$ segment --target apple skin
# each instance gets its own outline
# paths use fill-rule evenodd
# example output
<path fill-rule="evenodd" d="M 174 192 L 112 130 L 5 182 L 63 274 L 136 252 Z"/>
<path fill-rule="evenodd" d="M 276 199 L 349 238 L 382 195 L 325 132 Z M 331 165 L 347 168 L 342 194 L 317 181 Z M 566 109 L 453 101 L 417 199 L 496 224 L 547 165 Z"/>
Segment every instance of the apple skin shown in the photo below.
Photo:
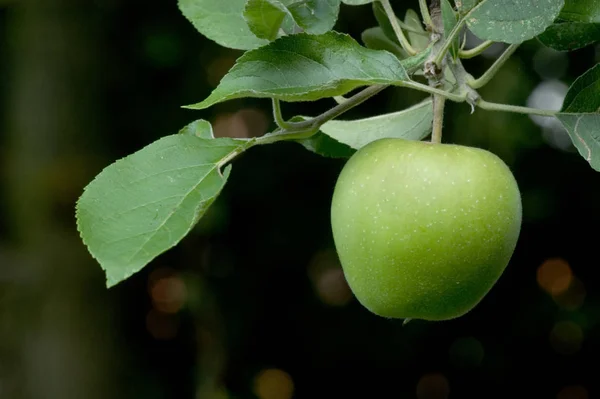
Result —
<path fill-rule="evenodd" d="M 345 277 L 357 300 L 374 314 L 388 318 L 418 319 L 432 321 L 450 320 L 466 314 L 478 304 L 501 276 L 512 257 L 521 230 L 522 208 L 520 190 L 508 166 L 496 155 L 483 149 L 453 144 L 438 144 L 394 138 L 385 138 L 374 141 L 359 149 L 344 165 L 334 188 L 331 207 L 331 223 L 334 242 Z"/>

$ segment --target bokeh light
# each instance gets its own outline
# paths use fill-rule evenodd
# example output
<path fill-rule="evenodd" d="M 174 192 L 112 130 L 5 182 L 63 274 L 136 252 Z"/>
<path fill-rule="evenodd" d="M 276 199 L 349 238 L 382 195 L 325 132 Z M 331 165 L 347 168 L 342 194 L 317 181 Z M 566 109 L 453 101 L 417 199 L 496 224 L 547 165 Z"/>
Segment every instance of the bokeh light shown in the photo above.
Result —
<path fill-rule="evenodd" d="M 556 304 L 567 310 L 576 310 L 583 305 L 586 295 L 586 291 L 583 282 L 576 277 L 567 261 L 561 258 L 549 258 L 540 265 L 537 270 L 537 281 L 540 287 L 546 292 L 551 295 Z"/>
<path fill-rule="evenodd" d="M 185 304 L 187 299 L 187 291 L 185 283 L 181 277 L 169 269 L 158 269 L 151 274 L 149 280 L 149 290 L 153 306 L 157 311 L 165 313 L 176 313 L 180 311 Z"/>
<path fill-rule="evenodd" d="M 482 343 L 474 337 L 463 337 L 455 340 L 450 347 L 449 352 L 450 361 L 454 366 L 459 368 L 476 367 L 480 366 L 483 360 L 485 353 Z"/>
<path fill-rule="evenodd" d="M 583 330 L 578 324 L 572 321 L 560 321 L 555 324 L 550 333 L 549 340 L 552 347 L 558 354 L 569 355 L 577 353 L 581 348 L 583 340 Z"/>
<path fill-rule="evenodd" d="M 589 397 L 588 392 L 586 388 L 580 385 L 570 385 L 572 386 L 567 386 L 561 389 L 557 395 L 555 399 L 588 399 Z"/>
<path fill-rule="evenodd" d="M 562 108 L 563 102 L 569 87 L 568 85 L 561 81 L 554 79 L 543 81 L 538 84 L 532 91 L 527 100 L 528 107 L 558 111 Z M 564 151 L 571 151 L 573 147 L 572 142 L 565 128 L 557 118 L 537 115 L 529 115 L 532 121 L 542 128 L 542 135 L 546 143 L 555 148 Z"/>
<path fill-rule="evenodd" d="M 429 373 L 422 376 L 417 384 L 416 393 L 418 399 L 445 399 L 449 397 L 450 389 L 448 380 L 442 373 Z"/>
<path fill-rule="evenodd" d="M 245 108 L 233 113 L 224 113 L 218 114 L 212 123 L 214 136 L 218 137 L 247 138 L 259 136 L 263 135 L 269 127 L 269 121 L 266 115 L 263 111 L 251 108 Z"/>
<path fill-rule="evenodd" d="M 573 274 L 570 266 L 567 261 L 561 258 L 550 258 L 543 262 L 537 269 L 537 281 L 539 285 L 543 290 L 552 295 L 557 295 L 567 290 L 573 278 Z"/>
<path fill-rule="evenodd" d="M 254 394 L 260 399 L 291 399 L 294 391 L 294 384 L 290 375 L 286 372 L 280 369 L 274 368 L 269 368 L 261 371 L 257 374 L 254 380 Z"/>
<path fill-rule="evenodd" d="M 349 303 L 353 298 L 353 294 L 346 280 L 335 251 L 331 250 L 324 250 L 316 253 L 311 260 L 308 269 L 309 276 L 316 294 L 323 303 L 332 306 L 343 306 Z"/>

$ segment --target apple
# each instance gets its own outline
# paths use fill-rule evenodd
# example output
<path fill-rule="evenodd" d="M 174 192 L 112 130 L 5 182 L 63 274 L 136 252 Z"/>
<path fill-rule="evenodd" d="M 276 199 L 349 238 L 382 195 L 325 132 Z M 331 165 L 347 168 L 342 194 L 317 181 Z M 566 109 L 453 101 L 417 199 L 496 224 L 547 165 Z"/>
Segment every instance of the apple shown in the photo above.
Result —
<path fill-rule="evenodd" d="M 505 270 L 514 252 L 521 228 L 522 214 L 521 194 L 516 181 L 508 166 L 496 155 L 486 150 L 461 145 L 390 138 L 385 138 L 371 142 L 354 153 L 344 166 L 336 182 L 331 202 L 331 225 L 335 247 L 347 282 L 358 301 L 374 314 L 388 318 L 418 319 L 432 321 L 448 320 L 462 316 L 474 308 L 490 290 Z"/>

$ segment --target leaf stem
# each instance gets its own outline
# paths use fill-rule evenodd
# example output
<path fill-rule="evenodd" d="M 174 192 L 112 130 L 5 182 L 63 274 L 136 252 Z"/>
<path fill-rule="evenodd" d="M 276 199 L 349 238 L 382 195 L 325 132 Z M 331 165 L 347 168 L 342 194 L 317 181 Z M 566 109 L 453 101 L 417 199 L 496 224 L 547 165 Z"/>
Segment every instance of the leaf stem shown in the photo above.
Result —
<path fill-rule="evenodd" d="M 524 114 L 544 116 L 552 117 L 557 115 L 559 111 L 541 109 L 519 106 L 498 103 L 488 102 L 480 98 L 476 103 L 477 106 L 482 109 L 492 111 L 504 111 Z"/>
<path fill-rule="evenodd" d="M 432 94 L 436 94 L 449 100 L 455 102 L 464 102 L 467 96 L 463 94 L 455 94 L 420 83 L 413 81 L 400 82 L 400 86 L 414 89 L 422 91 L 428 93 Z"/>
<path fill-rule="evenodd" d="M 489 40 L 487 40 L 475 47 L 467 50 L 460 50 L 459 53 L 459 57 L 463 59 L 468 59 L 473 58 L 481 54 L 486 50 L 492 45 L 496 42 Z"/>
<path fill-rule="evenodd" d="M 327 111 L 315 117 L 305 121 L 297 122 L 286 122 L 286 127 L 277 130 L 270 134 L 267 134 L 255 140 L 255 144 L 262 145 L 284 140 L 292 140 L 310 137 L 315 134 L 324 123 L 339 116 L 377 94 L 390 85 L 373 85 L 366 88 Z"/>
<path fill-rule="evenodd" d="M 285 121 L 283 117 L 282 116 L 281 107 L 279 99 L 273 98 L 272 100 L 272 104 L 274 119 L 278 127 L 285 129 L 289 127 L 289 123 Z"/>
<path fill-rule="evenodd" d="M 429 11 L 426 0 L 419 0 L 420 11 L 423 19 L 423 21 L 427 27 L 431 27 L 432 26 L 432 22 L 431 17 L 429 13 Z"/>
<path fill-rule="evenodd" d="M 453 29 L 446 37 L 443 45 L 437 54 L 434 60 L 436 65 L 440 66 L 447 52 L 452 45 L 453 41 L 460 32 L 464 25 L 466 21 L 466 17 L 462 17 L 457 23 Z"/>
<path fill-rule="evenodd" d="M 521 43 L 509 45 L 503 53 L 498 57 L 494 63 L 482 76 L 477 79 L 468 81 L 469 86 L 475 89 L 481 88 L 487 84 L 495 75 L 498 71 L 504 64 L 512 55 L 516 50 Z"/>
<path fill-rule="evenodd" d="M 389 0 L 379 0 L 383 7 L 391 25 L 403 49 L 411 56 L 416 55 L 417 51 L 411 46 L 398 23 L 397 18 L 390 4 Z"/>

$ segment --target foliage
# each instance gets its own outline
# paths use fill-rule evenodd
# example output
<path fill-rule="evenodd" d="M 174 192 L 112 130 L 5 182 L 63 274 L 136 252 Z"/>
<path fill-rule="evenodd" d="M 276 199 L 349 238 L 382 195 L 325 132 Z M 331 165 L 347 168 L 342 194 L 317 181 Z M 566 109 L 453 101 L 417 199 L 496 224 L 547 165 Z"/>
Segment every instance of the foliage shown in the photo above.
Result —
<path fill-rule="evenodd" d="M 596 171 L 600 171 L 600 65 L 593 66 L 572 84 L 560 111 L 542 110 L 485 101 L 476 90 L 486 85 L 520 45 L 529 40 L 538 40 L 546 46 L 561 51 L 571 51 L 600 42 L 600 3 L 594 0 L 452 0 L 432 1 L 432 10 L 441 11 L 441 23 L 422 0 L 402 18 L 396 16 L 388 0 L 179 0 L 178 6 L 183 16 L 202 35 L 220 45 L 244 52 L 210 95 L 185 108 L 202 109 L 236 98 L 250 97 L 271 99 L 277 128 L 264 136 L 248 139 L 214 138 L 209 121 L 196 120 L 177 133 L 166 136 L 105 168 L 85 189 L 76 206 L 77 225 L 84 244 L 106 273 L 108 287 L 112 286 L 136 273 L 156 257 L 179 243 L 193 228 L 218 196 L 235 169 L 232 161 L 240 154 L 256 146 L 283 141 L 294 142 L 319 155 L 348 158 L 358 149 L 378 139 L 397 137 L 420 141 L 431 135 L 431 141 L 440 142 L 443 101 L 463 102 L 483 110 L 512 112 L 553 117 L 562 123 L 582 158 Z M 341 120 L 340 116 L 390 86 L 421 90 L 428 98 L 406 109 L 358 120 Z M 340 9 L 359 6 L 373 12 L 378 24 L 364 31 L 359 41 L 348 34 L 334 30 Z M 494 43 L 507 43 L 506 49 L 490 69 L 477 79 L 466 71 L 460 60 L 477 56 Z M 281 113 L 281 102 L 314 101 L 331 98 L 337 104 L 318 116 L 296 115 L 286 120 Z M 466 28 L 484 42 L 478 48 L 464 49 Z"/>

